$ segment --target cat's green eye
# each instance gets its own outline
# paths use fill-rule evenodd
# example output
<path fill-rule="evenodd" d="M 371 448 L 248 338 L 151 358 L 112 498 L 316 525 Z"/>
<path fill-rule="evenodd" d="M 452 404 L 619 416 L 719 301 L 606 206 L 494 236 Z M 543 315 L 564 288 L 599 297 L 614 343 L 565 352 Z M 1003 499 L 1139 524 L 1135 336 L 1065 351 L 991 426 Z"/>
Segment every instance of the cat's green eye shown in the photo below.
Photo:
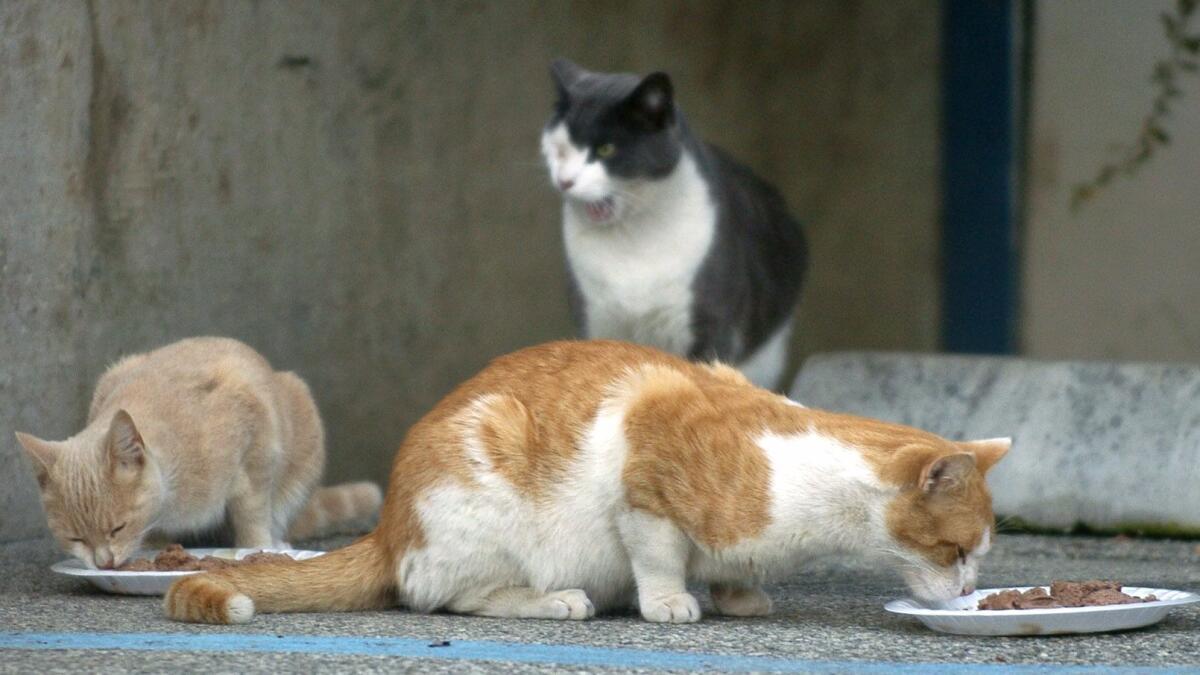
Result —
<path fill-rule="evenodd" d="M 616 146 L 612 143 L 605 143 L 595 147 L 595 153 L 598 158 L 605 159 L 612 157 L 616 152 Z"/>
<path fill-rule="evenodd" d="M 110 531 L 109 536 L 114 536 L 124 529 L 127 524 L 123 523 Z"/>

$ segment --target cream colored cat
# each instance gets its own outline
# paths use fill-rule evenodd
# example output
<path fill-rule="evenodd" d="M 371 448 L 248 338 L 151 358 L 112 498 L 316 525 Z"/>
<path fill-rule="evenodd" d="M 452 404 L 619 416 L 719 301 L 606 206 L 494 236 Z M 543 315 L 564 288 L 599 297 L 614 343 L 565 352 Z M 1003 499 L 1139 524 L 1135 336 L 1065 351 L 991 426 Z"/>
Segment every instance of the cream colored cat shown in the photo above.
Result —
<path fill-rule="evenodd" d="M 192 338 L 119 361 L 98 380 L 85 429 L 65 441 L 49 442 L 18 432 L 17 438 L 33 461 L 50 530 L 66 551 L 90 566 L 107 569 L 122 564 L 152 531 L 159 540 L 197 533 L 221 524 L 227 516 L 238 547 L 280 547 L 291 523 L 291 537 L 309 536 L 330 522 L 371 515 L 382 501 L 379 488 L 370 482 L 313 490 L 325 466 L 324 434 L 318 411 L 306 384 L 292 372 L 275 372 L 264 358 L 248 346 L 228 338 Z"/>
<path fill-rule="evenodd" d="M 809 409 L 760 388 L 726 365 L 698 365 L 649 348 L 616 342 L 554 342 L 501 357 L 449 395 L 411 429 L 396 458 L 379 527 L 346 548 L 300 563 L 246 567 L 188 577 L 173 584 L 164 601 L 167 615 L 180 621 L 243 623 L 259 612 L 354 610 L 392 605 L 498 617 L 585 619 L 602 610 L 636 601 L 644 618 L 658 622 L 690 622 L 700 619 L 699 603 L 684 587 L 687 580 L 706 582 L 718 613 L 740 616 L 768 614 L 772 606 L 760 583 L 801 570 L 809 556 L 837 552 L 870 555 L 896 567 L 921 599 L 947 599 L 972 589 L 979 560 L 989 548 L 994 516 L 983 474 L 1009 450 L 1008 438 L 960 444 L 904 426 Z"/>

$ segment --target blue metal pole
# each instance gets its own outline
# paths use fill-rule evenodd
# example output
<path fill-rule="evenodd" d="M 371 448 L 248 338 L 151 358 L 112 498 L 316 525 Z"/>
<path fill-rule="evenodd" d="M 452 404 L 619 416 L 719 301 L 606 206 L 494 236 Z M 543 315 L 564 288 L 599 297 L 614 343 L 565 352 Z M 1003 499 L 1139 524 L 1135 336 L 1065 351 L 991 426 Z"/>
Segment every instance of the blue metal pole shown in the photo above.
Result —
<path fill-rule="evenodd" d="M 1012 353 L 1016 347 L 1019 260 L 1018 253 L 1022 107 L 1024 83 L 1021 76 L 1024 30 L 1020 0 L 943 0 L 943 192 L 942 273 L 943 284 L 942 347 L 949 352 Z"/>

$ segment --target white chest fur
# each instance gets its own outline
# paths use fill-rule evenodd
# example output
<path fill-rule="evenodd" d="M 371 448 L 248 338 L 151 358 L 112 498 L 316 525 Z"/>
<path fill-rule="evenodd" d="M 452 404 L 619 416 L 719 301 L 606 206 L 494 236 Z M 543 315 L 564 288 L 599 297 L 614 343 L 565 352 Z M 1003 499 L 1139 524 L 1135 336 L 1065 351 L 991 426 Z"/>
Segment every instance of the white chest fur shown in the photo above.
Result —
<path fill-rule="evenodd" d="M 691 324 L 692 282 L 712 243 L 716 225 L 717 211 L 693 158 L 685 153 L 674 171 L 667 178 L 621 187 L 621 198 L 626 202 L 619 218 L 607 223 L 594 223 L 571 202 L 564 204 L 564 236 L 567 255 L 585 302 L 586 337 L 624 339 L 654 346 L 684 355 L 693 342 Z"/>

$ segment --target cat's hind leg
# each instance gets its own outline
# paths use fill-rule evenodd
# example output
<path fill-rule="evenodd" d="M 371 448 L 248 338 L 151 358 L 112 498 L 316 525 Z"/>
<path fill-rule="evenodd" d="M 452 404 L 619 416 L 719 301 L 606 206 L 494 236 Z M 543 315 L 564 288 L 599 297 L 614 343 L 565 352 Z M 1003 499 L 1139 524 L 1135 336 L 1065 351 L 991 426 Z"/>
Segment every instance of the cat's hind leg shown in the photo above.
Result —
<path fill-rule="evenodd" d="M 772 610 L 772 602 L 769 596 L 757 584 L 721 584 L 715 583 L 710 585 L 710 593 L 718 613 L 727 616 L 745 617 L 754 616 L 765 616 L 770 614 Z"/>
<path fill-rule="evenodd" d="M 648 621 L 682 623 L 699 621 L 701 614 L 698 602 L 686 589 L 686 570 L 691 543 L 685 534 L 669 520 L 640 511 L 634 510 L 618 516 L 617 522 L 620 538 L 630 558 L 637 589 L 639 608 L 643 617 Z"/>
<path fill-rule="evenodd" d="M 457 613 L 499 618 L 553 619 L 560 620 L 584 620 L 594 616 L 596 610 L 584 591 L 577 589 L 545 592 L 529 587 L 507 587 L 494 590 L 487 594 L 461 597 L 448 604 L 447 609 Z"/>

